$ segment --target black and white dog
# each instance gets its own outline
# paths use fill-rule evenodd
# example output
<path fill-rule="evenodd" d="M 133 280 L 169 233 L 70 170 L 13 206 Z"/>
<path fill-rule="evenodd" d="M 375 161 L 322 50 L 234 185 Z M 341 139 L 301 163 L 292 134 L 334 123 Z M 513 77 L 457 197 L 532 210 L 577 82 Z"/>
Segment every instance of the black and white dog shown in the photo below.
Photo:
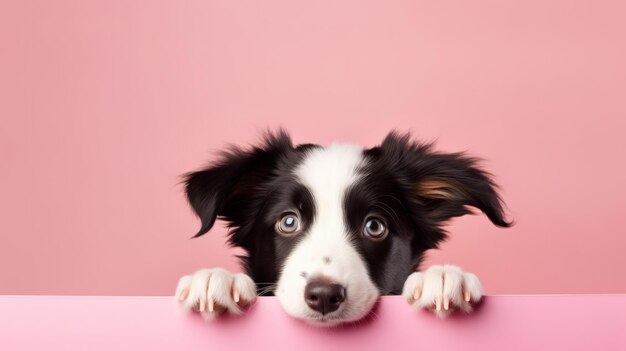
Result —
<path fill-rule="evenodd" d="M 430 309 L 443 318 L 456 308 L 468 312 L 482 296 L 482 287 L 476 276 L 451 265 L 433 266 L 422 272 L 416 271 L 425 251 L 436 247 L 447 236 L 441 226 L 450 218 L 470 213 L 468 206 L 480 209 L 497 226 L 508 227 L 495 185 L 487 173 L 477 167 L 477 160 L 460 153 L 436 153 L 430 144 L 411 142 L 409 135 L 389 134 L 379 146 L 367 149 L 345 144 L 318 145 L 308 144 L 294 146 L 286 132 L 265 135 L 263 144 L 247 150 L 234 147 L 223 154 L 221 160 L 208 168 L 188 174 L 185 179 L 187 198 L 203 224 L 196 237 L 209 231 L 218 217 L 226 221 L 230 228 L 230 243 L 245 250 L 248 255 L 242 258 L 247 274 L 234 274 L 220 268 L 204 269 L 180 279 L 175 295 L 182 307 L 199 312 L 206 318 L 213 318 L 225 312 L 239 314 L 260 294 L 275 294 L 288 314 L 313 324 L 327 326 L 359 320 L 367 315 L 380 295 L 403 294 L 414 307 Z"/>

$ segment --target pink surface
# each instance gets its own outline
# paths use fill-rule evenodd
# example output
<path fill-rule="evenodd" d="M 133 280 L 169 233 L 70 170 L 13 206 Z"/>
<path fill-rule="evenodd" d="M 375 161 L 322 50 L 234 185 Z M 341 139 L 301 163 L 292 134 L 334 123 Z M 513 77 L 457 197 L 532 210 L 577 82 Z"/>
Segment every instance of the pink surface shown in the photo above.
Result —
<path fill-rule="evenodd" d="M 199 240 L 187 240 L 199 226 L 183 198 L 178 176 L 201 165 L 214 151 L 229 142 L 244 144 L 256 140 L 260 130 L 281 125 L 290 130 L 296 142 L 330 143 L 333 139 L 373 146 L 391 129 L 410 130 L 426 140 L 438 139 L 440 150 L 467 150 L 488 160 L 485 164 L 496 176 L 517 226 L 509 230 L 494 229 L 483 216 L 469 217 L 453 221 L 452 238 L 428 263 L 454 263 L 480 275 L 488 293 L 626 292 L 625 268 L 626 226 L 626 168 L 624 163 L 626 102 L 625 1 L 355 1 L 55 1 L 1 1 L 0 6 L 0 224 L 0 294 L 172 294 L 177 278 L 201 267 L 222 266 L 236 270 L 235 250 L 225 248 L 222 227 Z"/>
<path fill-rule="evenodd" d="M 261 298 L 246 316 L 206 323 L 199 316 L 180 313 L 175 307 L 173 297 L 0 297 L 0 350 L 39 350 L 43 349 L 76 350 L 284 350 L 452 350 L 624 350 L 626 343 L 623 331 L 626 320 L 626 295 L 580 296 L 506 296 L 487 297 L 481 308 L 472 315 L 458 315 L 442 321 L 430 313 L 412 310 L 401 297 L 385 297 L 379 305 L 374 319 L 352 327 L 348 326 L 335 329 L 318 329 L 294 320 L 286 315 L 275 298 Z"/>

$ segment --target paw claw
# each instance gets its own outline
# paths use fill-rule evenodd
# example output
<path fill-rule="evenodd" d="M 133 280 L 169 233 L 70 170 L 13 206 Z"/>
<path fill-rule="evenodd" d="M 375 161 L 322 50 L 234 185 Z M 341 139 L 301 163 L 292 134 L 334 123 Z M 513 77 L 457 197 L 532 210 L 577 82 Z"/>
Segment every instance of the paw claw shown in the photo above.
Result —
<path fill-rule="evenodd" d="M 215 308 L 214 310 L 214 301 L 210 296 L 208 299 L 208 311 L 210 312 L 214 312 Z"/>
<path fill-rule="evenodd" d="M 237 303 L 241 302 L 240 301 L 240 294 L 238 289 L 237 288 L 233 288 L 233 300 Z"/>
<path fill-rule="evenodd" d="M 179 300 L 179 302 L 181 302 L 185 301 L 189 294 L 189 288 L 184 288 L 180 295 Z"/>
<path fill-rule="evenodd" d="M 201 298 L 200 301 L 199 311 L 202 312 L 204 312 L 206 303 L 204 299 Z"/>
<path fill-rule="evenodd" d="M 413 299 L 415 300 L 419 300 L 419 299 L 421 295 L 421 288 L 417 287 L 419 288 L 416 288 L 413 295 Z"/>

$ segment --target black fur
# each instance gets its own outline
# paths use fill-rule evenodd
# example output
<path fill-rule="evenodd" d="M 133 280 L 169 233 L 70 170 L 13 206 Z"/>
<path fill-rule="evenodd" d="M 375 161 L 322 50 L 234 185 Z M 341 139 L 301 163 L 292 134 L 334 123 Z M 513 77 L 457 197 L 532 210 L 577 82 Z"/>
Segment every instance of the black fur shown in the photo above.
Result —
<path fill-rule="evenodd" d="M 278 269 L 293 246 L 299 241 L 300 237 L 288 238 L 276 234 L 274 228 L 277 218 L 286 210 L 296 207 L 301 214 L 305 226 L 313 221 L 314 210 L 312 196 L 306 188 L 296 182 L 291 173 L 294 167 L 298 165 L 306 151 L 317 146 L 306 144 L 294 147 L 288 135 L 282 130 L 275 135 L 267 133 L 263 144 L 246 151 L 235 147 L 222 154 L 221 160 L 214 165 L 202 170 L 185 175 L 186 191 L 189 202 L 203 223 L 195 238 L 209 231 L 218 217 L 227 222 L 230 230 L 230 244 L 244 249 L 248 255 L 240 257 L 247 272 L 257 284 L 275 283 L 278 279 Z"/>
<path fill-rule="evenodd" d="M 504 227 L 512 225 L 504 220 L 501 201 L 497 194 L 495 185 L 488 175 L 477 167 L 477 160 L 458 153 L 447 154 L 434 152 L 431 145 L 411 142 L 409 135 L 390 133 L 381 145 L 365 151 L 366 165 L 361 172 L 364 176 L 348 191 L 345 201 L 346 219 L 357 243 L 369 267 L 370 275 L 383 294 L 400 294 L 404 281 L 419 265 L 426 250 L 435 248 L 447 237 L 442 225 L 450 218 L 470 213 L 466 206 L 473 206 L 483 211 L 494 224 Z M 437 179 L 450 182 L 461 189 L 458 195 L 450 199 L 431 199 L 420 195 L 418 184 L 424 179 Z M 382 242 L 375 242 L 362 236 L 363 220 L 369 215 L 384 218 L 391 234 Z"/>
<path fill-rule="evenodd" d="M 500 199 L 488 174 L 478 168 L 476 160 L 459 153 L 449 154 L 433 152 L 431 145 L 412 143 L 408 135 L 390 133 L 381 145 L 364 151 L 366 166 L 359 171 L 364 175 L 345 195 L 344 203 L 347 227 L 351 230 L 353 241 L 368 266 L 370 275 L 382 294 L 399 294 L 406 278 L 419 264 L 425 251 L 436 247 L 446 236 L 441 226 L 448 219 L 469 213 L 468 205 L 482 210 L 494 224 L 504 227 L 511 225 L 504 218 Z M 249 150 L 234 148 L 223 154 L 221 160 L 214 165 L 186 175 L 185 180 L 187 197 L 192 207 L 201 219 L 202 225 L 195 237 L 201 236 L 211 229 L 218 217 L 228 223 L 230 230 L 230 244 L 243 248 L 248 253 L 242 260 L 247 272 L 257 284 L 277 283 L 280 266 L 302 236 L 286 237 L 275 233 L 275 223 L 283 212 L 295 209 L 300 213 L 305 234 L 308 225 L 314 221 L 315 213 L 314 202 L 309 190 L 293 177 L 292 171 L 304 158 L 306 151 L 320 146 L 309 144 L 294 147 L 288 135 L 283 130 L 275 134 L 268 134 L 262 144 Z M 388 237 L 380 241 L 374 241 L 362 235 L 364 221 L 369 214 L 384 219 L 390 229 Z M 453 195 L 446 199 L 424 196 L 419 191 L 419 182 L 430 179 L 448 182 Z"/>

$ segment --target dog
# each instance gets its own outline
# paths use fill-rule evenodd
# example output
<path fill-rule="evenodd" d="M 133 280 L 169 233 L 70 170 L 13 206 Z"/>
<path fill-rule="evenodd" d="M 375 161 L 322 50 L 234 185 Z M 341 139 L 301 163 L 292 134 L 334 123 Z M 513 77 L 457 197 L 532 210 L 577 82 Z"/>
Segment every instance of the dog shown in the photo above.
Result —
<path fill-rule="evenodd" d="M 201 313 L 208 320 L 225 313 L 240 314 L 260 295 L 275 295 L 288 315 L 318 326 L 329 326 L 357 321 L 367 316 L 381 295 L 403 295 L 412 307 L 430 309 L 441 318 L 456 310 L 470 312 L 473 305 L 481 300 L 483 292 L 479 278 L 452 265 L 435 265 L 422 272 L 418 270 L 425 252 L 438 246 L 447 236 L 443 226 L 449 219 L 471 213 L 470 207 L 480 209 L 496 227 L 509 227 L 512 223 L 504 219 L 503 204 L 491 175 L 478 167 L 479 160 L 460 153 L 443 153 L 435 151 L 432 144 L 413 141 L 410 135 L 392 131 L 379 146 L 367 149 L 347 144 L 332 144 L 325 146 L 310 144 L 294 145 L 286 131 L 266 132 L 261 143 L 248 149 L 233 147 L 223 153 L 216 163 L 206 168 L 186 174 L 183 180 L 188 201 L 202 222 L 196 238 L 207 233 L 219 217 L 229 225 L 229 243 L 246 251 L 241 259 L 247 274 L 229 272 L 221 268 L 203 269 L 179 279 L 175 295 L 182 308 Z"/>

